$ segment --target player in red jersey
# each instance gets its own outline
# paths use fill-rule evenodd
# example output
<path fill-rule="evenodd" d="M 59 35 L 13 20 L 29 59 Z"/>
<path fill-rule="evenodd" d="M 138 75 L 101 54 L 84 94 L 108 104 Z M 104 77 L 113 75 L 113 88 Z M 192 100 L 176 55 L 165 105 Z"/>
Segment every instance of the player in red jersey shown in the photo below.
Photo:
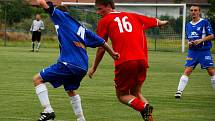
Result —
<path fill-rule="evenodd" d="M 120 102 L 127 105 L 140 112 L 142 116 L 145 121 L 153 121 L 152 112 L 153 107 L 149 105 L 149 102 L 142 96 L 141 91 L 142 86 L 145 79 L 148 66 L 148 54 L 146 37 L 144 31 L 150 28 L 160 26 L 166 25 L 169 21 L 163 21 L 153 18 L 133 13 L 121 12 L 114 11 L 115 7 L 113 0 L 96 0 L 97 15 L 98 14 L 102 16 L 98 23 L 97 34 L 101 37 L 107 41 L 109 37 L 112 42 L 112 46 L 115 51 L 119 52 L 120 56 L 119 60 L 115 60 L 115 82 L 116 94 Z M 92 77 L 98 66 L 105 52 L 104 48 L 99 48 L 97 51 L 96 57 L 92 66 L 88 73 L 90 77 Z"/>

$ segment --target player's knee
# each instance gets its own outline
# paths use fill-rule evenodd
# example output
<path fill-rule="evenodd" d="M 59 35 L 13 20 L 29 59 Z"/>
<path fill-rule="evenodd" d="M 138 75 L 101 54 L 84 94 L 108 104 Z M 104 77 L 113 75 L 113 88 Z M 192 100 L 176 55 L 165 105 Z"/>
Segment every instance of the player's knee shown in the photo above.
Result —
<path fill-rule="evenodd" d="M 35 86 L 39 85 L 39 84 L 43 83 L 41 77 L 40 78 L 39 74 L 36 74 L 33 78 L 33 82 Z"/>
<path fill-rule="evenodd" d="M 213 68 L 207 68 L 208 74 L 210 76 L 214 76 L 215 74 L 215 69 Z"/>
<path fill-rule="evenodd" d="M 70 90 L 68 91 L 67 92 L 68 96 L 72 97 L 76 95 L 76 92 L 74 90 Z"/>
<path fill-rule="evenodd" d="M 125 91 L 118 91 L 117 90 L 116 95 L 118 99 L 121 103 L 124 103 L 124 98 L 127 94 L 128 95 L 130 94 Z"/>

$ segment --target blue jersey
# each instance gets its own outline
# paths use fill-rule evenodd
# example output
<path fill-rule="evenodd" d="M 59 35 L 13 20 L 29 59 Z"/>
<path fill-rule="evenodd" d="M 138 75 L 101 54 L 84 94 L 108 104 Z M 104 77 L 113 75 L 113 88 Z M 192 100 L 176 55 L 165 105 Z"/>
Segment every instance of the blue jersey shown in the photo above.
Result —
<path fill-rule="evenodd" d="M 206 36 L 214 34 L 213 33 L 212 27 L 211 25 L 207 19 L 203 19 L 201 18 L 198 22 L 194 23 L 192 23 L 192 21 L 186 24 L 186 36 L 189 42 L 194 41 L 200 39 L 201 39 Z M 188 48 L 191 50 L 211 50 L 209 49 L 213 46 L 212 45 L 211 41 L 206 41 L 202 43 L 201 43 L 198 45 L 194 45 Z"/>
<path fill-rule="evenodd" d="M 49 10 L 50 16 L 53 22 L 54 22 L 58 37 L 60 49 L 60 55 L 58 61 L 63 63 L 73 65 L 82 69 L 87 70 L 88 68 L 88 58 L 86 50 L 86 47 L 95 47 L 103 45 L 105 41 L 94 33 L 88 30 L 78 22 L 70 16 L 68 12 L 64 12 L 56 8 L 49 8 Z"/>

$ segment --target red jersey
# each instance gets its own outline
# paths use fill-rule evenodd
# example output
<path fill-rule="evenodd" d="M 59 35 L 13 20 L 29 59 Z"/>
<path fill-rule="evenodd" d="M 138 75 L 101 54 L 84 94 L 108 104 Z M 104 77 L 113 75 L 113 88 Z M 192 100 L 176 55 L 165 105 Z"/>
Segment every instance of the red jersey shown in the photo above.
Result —
<path fill-rule="evenodd" d="M 148 68 L 148 54 L 147 43 L 145 34 L 144 30 L 154 27 L 158 26 L 158 22 L 156 18 L 151 18 L 146 16 L 140 15 L 134 13 L 120 12 L 111 12 L 99 20 L 98 24 L 97 33 L 100 37 L 104 38 L 107 42 L 109 36 L 111 40 L 113 49 L 120 54 L 120 59 L 115 61 L 115 66 L 116 66 L 124 62 L 131 60 L 144 60 L 145 63 Z"/>

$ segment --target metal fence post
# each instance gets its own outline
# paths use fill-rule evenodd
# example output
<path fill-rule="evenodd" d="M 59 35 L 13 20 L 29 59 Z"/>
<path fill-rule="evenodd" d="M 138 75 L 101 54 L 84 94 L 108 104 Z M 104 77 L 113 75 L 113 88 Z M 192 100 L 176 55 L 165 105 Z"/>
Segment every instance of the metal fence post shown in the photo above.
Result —
<path fill-rule="evenodd" d="M 6 6 L 4 12 L 5 16 L 4 20 L 5 18 L 5 24 L 4 37 L 4 45 L 6 48 L 7 44 L 7 5 L 5 3 Z"/>

